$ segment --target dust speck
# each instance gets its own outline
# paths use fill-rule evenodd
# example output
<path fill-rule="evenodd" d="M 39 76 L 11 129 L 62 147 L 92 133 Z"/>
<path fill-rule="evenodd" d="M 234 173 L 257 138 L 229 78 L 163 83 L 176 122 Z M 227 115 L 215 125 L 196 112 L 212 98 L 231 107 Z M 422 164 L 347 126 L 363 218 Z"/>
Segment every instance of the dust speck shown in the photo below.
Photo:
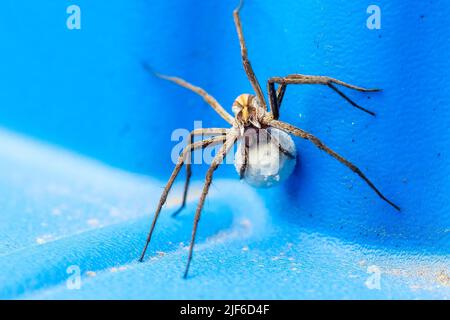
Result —
<path fill-rule="evenodd" d="M 113 267 L 109 269 L 111 271 L 109 272 L 115 273 L 121 271 L 123 271 L 127 269 L 125 266 L 122 266 L 118 267 Z"/>
<path fill-rule="evenodd" d="M 441 284 L 445 286 L 446 286 L 450 287 L 450 276 L 443 270 L 439 272 L 437 276 L 437 281 Z"/>
<path fill-rule="evenodd" d="M 53 239 L 53 236 L 48 234 L 47 235 L 43 235 L 36 238 L 36 243 L 40 245 L 43 244 L 44 244 Z"/>
<path fill-rule="evenodd" d="M 87 222 L 88 225 L 92 227 L 97 227 L 101 224 L 100 223 L 98 219 L 88 219 Z"/>
<path fill-rule="evenodd" d="M 240 225 L 245 228 L 247 229 L 251 227 L 251 221 L 248 219 L 244 219 L 240 221 Z"/>

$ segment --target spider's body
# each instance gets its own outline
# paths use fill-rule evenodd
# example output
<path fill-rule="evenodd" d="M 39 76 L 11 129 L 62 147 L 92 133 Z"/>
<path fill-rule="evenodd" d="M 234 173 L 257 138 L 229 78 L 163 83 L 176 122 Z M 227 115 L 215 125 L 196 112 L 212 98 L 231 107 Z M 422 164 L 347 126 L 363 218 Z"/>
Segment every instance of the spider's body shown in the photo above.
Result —
<path fill-rule="evenodd" d="M 233 128 L 237 128 L 238 140 L 240 144 L 235 156 L 235 165 L 241 179 L 243 178 L 250 184 L 256 187 L 270 187 L 280 182 L 289 176 L 294 169 L 296 156 L 295 145 L 292 139 L 289 135 L 278 129 L 271 127 L 270 123 L 273 119 L 272 115 L 264 109 L 256 96 L 249 94 L 241 94 L 235 100 L 232 106 L 232 110 L 234 114 L 234 119 Z"/>
<path fill-rule="evenodd" d="M 232 106 L 232 110 L 235 116 L 234 123 L 240 130 L 242 136 L 244 130 L 249 127 L 262 128 L 264 125 L 264 121 L 268 122 L 269 113 L 264 109 L 256 96 L 249 94 L 240 94 L 235 100 Z"/>
<path fill-rule="evenodd" d="M 242 5 L 242 0 L 240 6 L 232 12 L 241 48 L 241 56 L 244 69 L 255 94 L 243 94 L 237 97 L 232 106 L 234 117 L 223 108 L 217 100 L 201 88 L 193 85 L 180 78 L 157 74 L 158 77 L 171 81 L 200 95 L 228 124 L 230 128 L 210 128 L 193 130 L 189 136 L 189 143 L 181 154 L 175 167 L 164 189 L 155 214 L 140 261 L 142 261 L 154 230 L 157 220 L 171 188 L 183 165 L 186 165 L 186 180 L 181 208 L 173 214 L 178 214 L 185 205 L 191 174 L 191 152 L 196 149 L 218 144 L 222 145 L 212 162 L 207 172 L 204 185 L 196 211 L 189 250 L 189 254 L 184 276 L 187 276 L 192 257 L 198 223 L 200 219 L 201 212 L 213 178 L 213 174 L 236 142 L 241 142 L 238 152 L 236 164 L 240 176 L 252 184 L 251 178 L 256 178 L 256 182 L 261 179 L 261 174 L 267 178 L 267 186 L 280 180 L 281 170 L 288 168 L 291 172 L 296 161 L 290 161 L 291 167 L 287 166 L 283 167 L 284 162 L 278 167 L 274 166 L 274 161 L 291 159 L 295 160 L 295 146 L 289 134 L 305 139 L 343 164 L 355 173 L 383 200 L 396 209 L 401 209 L 383 195 L 358 167 L 331 149 L 315 136 L 293 125 L 279 120 L 280 109 L 287 86 L 294 84 L 316 84 L 328 86 L 353 106 L 372 115 L 376 114 L 356 104 L 335 86 L 338 85 L 362 92 L 375 92 L 379 89 L 367 89 L 353 85 L 331 77 L 294 74 L 283 77 L 272 77 L 267 81 L 268 97 L 268 104 L 248 58 L 239 12 Z M 197 142 L 193 142 L 194 135 L 214 136 Z M 276 156 L 270 155 L 271 150 L 276 150 Z M 252 163 L 252 153 L 256 160 Z"/>

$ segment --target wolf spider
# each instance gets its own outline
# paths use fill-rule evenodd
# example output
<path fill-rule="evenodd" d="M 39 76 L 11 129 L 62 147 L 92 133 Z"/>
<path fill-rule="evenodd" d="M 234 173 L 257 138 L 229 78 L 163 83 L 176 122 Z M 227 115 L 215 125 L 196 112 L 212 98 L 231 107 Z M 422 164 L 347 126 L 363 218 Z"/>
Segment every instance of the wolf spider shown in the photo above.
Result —
<path fill-rule="evenodd" d="M 358 105 L 336 87 L 338 85 L 363 92 L 372 92 L 381 91 L 377 89 L 368 89 L 349 84 L 337 79 L 325 76 L 318 76 L 294 74 L 283 77 L 273 77 L 268 80 L 267 85 L 270 110 L 268 110 L 266 101 L 263 92 L 249 61 L 239 13 L 243 4 L 241 0 L 240 4 L 233 12 L 234 21 L 240 44 L 242 63 L 247 76 L 256 95 L 250 94 L 242 94 L 236 98 L 232 106 L 233 116 L 222 107 L 217 100 L 201 88 L 193 85 L 180 78 L 160 74 L 153 72 L 158 77 L 175 83 L 196 93 L 204 99 L 224 120 L 230 124 L 232 128 L 209 128 L 193 130 L 188 137 L 190 142 L 183 150 L 173 171 L 164 189 L 157 207 L 143 251 L 139 260 L 142 262 L 151 239 L 158 217 L 176 177 L 185 163 L 186 165 L 186 177 L 182 202 L 181 206 L 173 215 L 177 214 L 184 208 L 191 175 L 191 166 L 190 159 L 192 151 L 214 145 L 222 144 L 207 172 L 204 185 L 196 211 L 193 225 L 188 258 L 183 278 L 187 277 L 192 257 L 198 224 L 204 203 L 213 179 L 213 174 L 235 143 L 243 138 L 246 131 L 250 129 L 261 129 L 274 128 L 282 130 L 293 135 L 307 140 L 346 166 L 364 180 L 373 191 L 383 200 L 400 212 L 400 207 L 395 204 L 385 197 L 363 173 L 360 169 L 328 147 L 318 138 L 307 132 L 288 123 L 278 120 L 280 108 L 287 86 L 291 84 L 316 84 L 328 86 L 353 106 L 373 116 L 376 114 Z M 198 135 L 206 135 L 214 137 L 193 143 L 193 137 Z M 241 179 L 245 171 L 246 165 L 245 162 L 240 171 Z M 278 89 L 274 88 L 277 83 Z"/>

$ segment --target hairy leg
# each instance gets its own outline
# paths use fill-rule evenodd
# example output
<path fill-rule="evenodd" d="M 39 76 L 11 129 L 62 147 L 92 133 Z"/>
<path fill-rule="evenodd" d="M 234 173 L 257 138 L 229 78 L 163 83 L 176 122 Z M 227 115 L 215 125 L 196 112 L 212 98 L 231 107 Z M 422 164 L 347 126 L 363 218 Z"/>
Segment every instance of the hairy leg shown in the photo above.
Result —
<path fill-rule="evenodd" d="M 213 144 L 220 143 L 226 141 L 226 136 L 220 136 L 218 137 L 212 138 L 197 142 L 189 145 L 185 148 L 180 156 L 176 165 L 164 189 L 154 216 L 150 230 L 143 250 L 141 256 L 139 260 L 143 261 L 147 248 L 149 244 L 158 218 L 163 205 L 166 201 L 169 192 L 173 184 L 175 179 L 180 171 L 185 160 L 187 154 L 191 152 L 192 149 L 203 148 Z"/>
<path fill-rule="evenodd" d="M 202 97 L 222 118 L 230 124 L 233 124 L 235 118 L 227 112 L 219 103 L 214 97 L 208 94 L 205 90 L 200 87 L 194 85 L 180 78 L 161 74 L 154 72 L 148 65 L 144 64 L 144 68 L 149 72 L 160 78 L 170 81 L 179 85 L 196 93 Z"/>
<path fill-rule="evenodd" d="M 277 92 L 277 105 L 280 106 L 281 106 L 282 100 L 283 100 L 286 89 L 287 86 L 284 84 L 282 84 L 278 87 Z"/>
<path fill-rule="evenodd" d="M 193 249 L 195 242 L 196 233 L 201 214 L 202 209 L 211 184 L 214 172 L 222 162 L 226 155 L 236 142 L 237 136 L 235 135 L 229 135 L 221 148 L 215 157 L 211 165 L 206 174 L 205 182 L 195 215 L 193 228 L 192 232 L 188 258 L 184 275 L 184 278 L 186 278 L 188 273 L 190 264 L 192 259 Z"/>
<path fill-rule="evenodd" d="M 275 90 L 275 83 L 269 81 L 267 85 L 270 108 L 270 111 L 274 119 L 278 119 L 279 117 L 279 110 L 284 97 L 287 86 L 286 84 L 280 84 L 277 90 Z"/>
<path fill-rule="evenodd" d="M 362 178 L 377 195 L 397 210 L 400 211 L 400 207 L 395 204 L 384 196 L 366 176 L 362 172 L 359 168 L 332 150 L 316 137 L 309 133 L 303 130 L 289 124 L 277 120 L 273 120 L 270 122 L 270 126 L 283 130 L 294 135 L 310 141 L 317 147 L 330 155 L 346 166 Z"/>
<path fill-rule="evenodd" d="M 248 58 L 247 48 L 245 42 L 244 36 L 243 34 L 241 21 L 239 16 L 239 12 L 243 5 L 243 1 L 241 0 L 239 5 L 233 12 L 233 16 L 241 48 L 241 54 L 243 66 L 249 80 L 259 100 L 263 107 L 267 110 L 267 104 L 266 104 L 263 92 L 254 72 L 250 62 Z"/>
<path fill-rule="evenodd" d="M 326 85 L 338 94 L 353 106 L 365 112 L 375 116 L 375 113 L 360 106 L 338 89 L 334 84 L 340 85 L 351 89 L 363 92 L 375 92 L 380 91 L 380 89 L 372 88 L 368 89 L 349 84 L 334 78 L 323 76 L 315 76 L 295 74 L 284 77 L 273 77 L 268 80 L 268 90 L 270 106 L 274 119 L 279 119 L 279 111 L 281 104 L 281 99 L 277 98 L 279 93 L 275 94 L 275 83 L 281 86 L 277 89 L 284 94 L 285 86 L 291 84 L 315 84 Z"/>
<path fill-rule="evenodd" d="M 186 204 L 187 195 L 191 176 L 192 172 L 191 171 L 191 167 L 192 149 L 187 153 L 185 161 L 186 173 L 185 183 L 184 187 L 182 203 L 179 209 L 178 209 L 171 215 L 174 217 L 178 215 L 182 211 Z M 200 129 L 196 129 L 190 132 L 188 136 L 188 144 L 193 144 L 193 137 L 197 135 L 226 135 L 229 129 L 221 128 L 202 128 Z"/>
<path fill-rule="evenodd" d="M 246 170 L 248 165 L 249 157 L 249 153 L 248 140 L 246 136 L 244 135 L 241 142 L 242 146 L 242 153 L 243 161 L 242 165 L 240 169 L 239 176 L 241 180 L 244 178 Z"/>

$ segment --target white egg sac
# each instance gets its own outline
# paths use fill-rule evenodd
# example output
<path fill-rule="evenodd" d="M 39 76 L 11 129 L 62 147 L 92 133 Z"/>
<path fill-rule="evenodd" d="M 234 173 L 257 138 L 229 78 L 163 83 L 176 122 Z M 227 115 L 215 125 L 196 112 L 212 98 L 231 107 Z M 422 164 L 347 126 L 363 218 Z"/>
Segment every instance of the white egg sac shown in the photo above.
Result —
<path fill-rule="evenodd" d="M 295 145 L 290 135 L 281 130 L 273 128 L 268 128 L 270 136 L 263 130 L 250 130 L 246 131 L 245 135 L 249 145 L 247 165 L 244 177 L 245 181 L 251 185 L 257 187 L 271 187 L 284 180 L 290 176 L 295 167 L 296 161 L 296 150 Z M 239 174 L 244 162 L 243 141 L 242 139 L 235 155 L 235 168 Z M 294 157 L 290 157 L 280 150 L 279 145 L 289 154 Z"/>

